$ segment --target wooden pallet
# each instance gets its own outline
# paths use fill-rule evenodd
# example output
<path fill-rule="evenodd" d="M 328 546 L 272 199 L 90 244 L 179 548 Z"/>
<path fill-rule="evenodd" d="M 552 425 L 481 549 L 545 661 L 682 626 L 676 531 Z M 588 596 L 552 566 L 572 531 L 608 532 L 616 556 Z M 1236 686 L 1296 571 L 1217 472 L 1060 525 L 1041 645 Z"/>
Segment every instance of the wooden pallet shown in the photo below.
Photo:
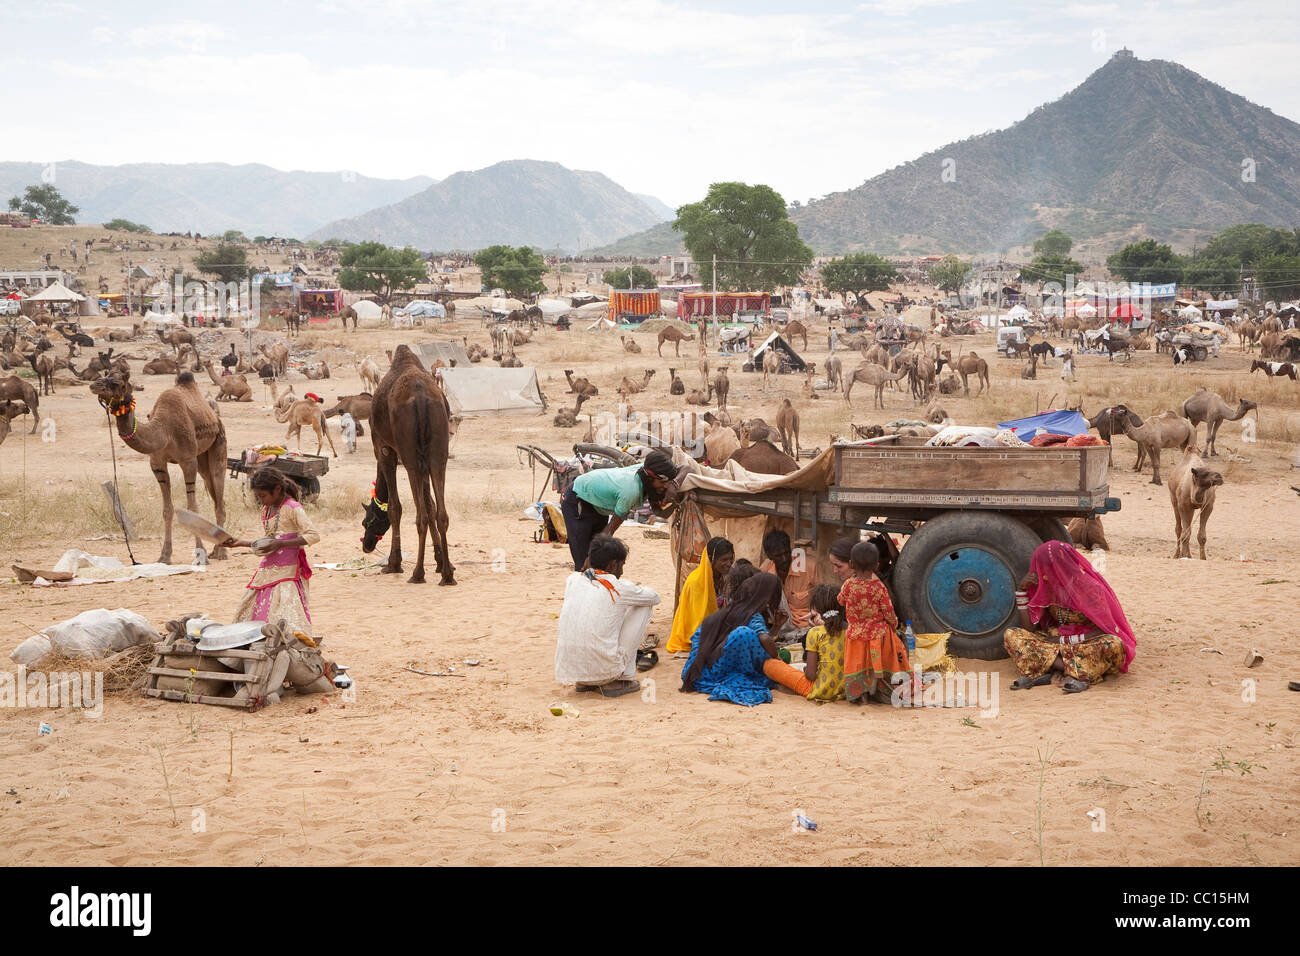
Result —
<path fill-rule="evenodd" d="M 159 653 L 149 671 L 148 681 L 144 692 L 146 696 L 167 700 L 223 706 L 253 711 L 261 709 L 265 702 L 262 696 L 251 694 L 245 698 L 238 699 L 191 693 L 181 690 L 158 688 L 158 677 L 172 677 L 222 681 L 233 684 L 261 685 L 269 676 L 272 664 L 270 656 L 265 651 L 246 649 L 200 650 L 193 642 L 172 639 L 158 646 Z M 186 655 L 215 660 L 224 657 L 255 661 L 251 673 L 210 670 L 197 670 L 192 676 L 189 669 L 165 667 L 163 661 L 170 655 Z"/>

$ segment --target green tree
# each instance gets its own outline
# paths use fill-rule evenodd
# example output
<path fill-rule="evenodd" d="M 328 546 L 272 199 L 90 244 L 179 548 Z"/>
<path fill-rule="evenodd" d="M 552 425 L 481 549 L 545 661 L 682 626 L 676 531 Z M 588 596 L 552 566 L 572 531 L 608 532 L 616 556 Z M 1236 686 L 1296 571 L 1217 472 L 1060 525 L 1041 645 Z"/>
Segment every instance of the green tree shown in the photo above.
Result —
<path fill-rule="evenodd" d="M 1110 272 L 1131 283 L 1137 282 L 1156 284 L 1174 283 L 1181 280 L 1183 273 L 1183 261 L 1169 246 L 1148 238 L 1125 246 L 1107 258 L 1106 263 Z"/>
<path fill-rule="evenodd" d="M 929 273 L 930 281 L 941 291 L 952 293 L 958 292 L 966 282 L 973 267 L 968 263 L 963 262 L 953 255 L 947 255 L 940 262 L 931 268 Z"/>
<path fill-rule="evenodd" d="M 1276 300 L 1292 299 L 1300 294 L 1300 256 L 1294 255 L 1277 254 L 1269 256 L 1258 263 L 1256 267 L 1256 278 L 1265 299 Z"/>
<path fill-rule="evenodd" d="M 1225 259 L 1245 268 L 1251 268 L 1271 255 L 1300 255 L 1300 230 L 1282 230 L 1257 223 L 1248 223 L 1229 227 L 1208 241 L 1204 249 L 1198 257 L 1207 260 Z"/>
<path fill-rule="evenodd" d="M 221 282 L 237 282 L 249 277 L 250 271 L 245 251 L 241 246 L 219 243 L 214 249 L 200 254 L 195 260 L 195 266 L 200 272 L 217 276 Z"/>
<path fill-rule="evenodd" d="M 789 220 L 783 198 L 768 186 L 726 182 L 712 184 L 704 200 L 680 207 L 672 228 L 683 234 L 683 242 L 693 259 L 700 264 L 701 280 L 707 286 L 713 282 L 712 256 L 717 255 L 717 284 L 728 291 L 763 290 L 796 283 L 813 258 L 812 250 L 799 239 L 797 226 Z"/>
<path fill-rule="evenodd" d="M 1021 269 L 1021 281 L 1054 282 L 1062 285 L 1066 284 L 1068 276 L 1081 274 L 1084 267 L 1067 255 L 1053 254 L 1038 255 L 1029 266 Z"/>
<path fill-rule="evenodd" d="M 614 289 L 652 289 L 657 287 L 657 281 L 653 273 L 639 265 L 633 265 L 627 268 L 619 268 L 605 271 L 602 276 L 604 283 Z"/>
<path fill-rule="evenodd" d="M 397 249 L 372 240 L 347 246 L 339 255 L 339 282 L 342 287 L 351 291 L 362 291 L 375 294 L 386 304 L 394 291 L 411 288 L 428 274 L 424 259 L 418 251 L 410 247 Z"/>
<path fill-rule="evenodd" d="M 475 255 L 474 260 L 482 272 L 482 284 L 488 289 L 500 287 L 513 297 L 523 298 L 544 291 L 545 287 L 541 280 L 542 275 L 548 271 L 545 262 L 531 247 L 525 246 L 516 248 L 504 245 L 495 245 L 483 249 Z"/>
<path fill-rule="evenodd" d="M 1074 242 L 1068 235 L 1057 229 L 1052 229 L 1033 244 L 1033 252 L 1035 256 L 1056 256 L 1067 257 L 1072 248 Z"/>
<path fill-rule="evenodd" d="M 237 243 L 247 242 L 247 238 L 241 230 L 231 229 L 224 232 L 222 236 L 222 240 L 227 243 Z"/>
<path fill-rule="evenodd" d="M 1209 258 L 1202 254 L 1185 261 L 1182 282 L 1185 286 L 1197 289 L 1222 290 L 1238 286 L 1240 282 L 1240 267 L 1238 263 L 1225 258 Z"/>
<path fill-rule="evenodd" d="M 152 234 L 153 231 L 148 227 L 123 218 L 115 218 L 103 224 L 105 229 L 111 231 L 124 231 L 135 233 Z"/>
<path fill-rule="evenodd" d="M 830 261 L 821 267 L 822 283 L 827 290 L 837 293 L 852 293 L 860 299 L 869 292 L 887 290 L 892 282 L 898 279 L 898 274 L 892 263 L 876 254 L 858 253 Z"/>
<path fill-rule="evenodd" d="M 80 210 L 64 198 L 52 184 L 27 186 L 22 198 L 15 196 L 8 201 L 10 211 L 19 211 L 31 218 L 38 218 L 44 222 L 55 225 L 68 225 L 75 224 L 75 215 Z"/>

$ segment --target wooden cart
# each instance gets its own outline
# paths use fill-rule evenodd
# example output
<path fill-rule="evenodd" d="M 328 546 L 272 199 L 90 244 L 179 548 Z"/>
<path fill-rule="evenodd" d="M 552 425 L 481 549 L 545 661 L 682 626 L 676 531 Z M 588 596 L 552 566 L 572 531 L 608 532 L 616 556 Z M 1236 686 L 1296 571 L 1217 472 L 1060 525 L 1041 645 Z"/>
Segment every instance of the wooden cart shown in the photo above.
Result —
<path fill-rule="evenodd" d="M 791 538 L 816 542 L 822 537 L 862 529 L 906 537 L 888 577 L 900 617 L 912 620 L 917 632 L 951 632 L 950 647 L 956 656 L 981 659 L 1003 658 L 1002 633 L 1015 619 L 1014 591 L 1038 545 L 1050 539 L 1069 541 L 1063 521 L 1120 510 L 1120 500 L 1108 496 L 1108 447 L 1034 448 L 927 447 L 923 439 L 891 436 L 871 442 L 834 445 L 834 480 L 829 487 L 814 492 L 782 488 L 757 494 L 694 489 L 688 493 L 707 508 L 787 519 L 792 525 Z"/>
<path fill-rule="evenodd" d="M 322 456 L 301 454 L 280 456 L 270 461 L 248 464 L 241 458 L 227 458 L 230 478 L 237 478 L 242 474 L 250 473 L 266 465 L 273 465 L 297 482 L 303 491 L 305 500 L 309 501 L 319 495 L 321 488 L 319 478 L 329 471 L 329 458 Z"/>

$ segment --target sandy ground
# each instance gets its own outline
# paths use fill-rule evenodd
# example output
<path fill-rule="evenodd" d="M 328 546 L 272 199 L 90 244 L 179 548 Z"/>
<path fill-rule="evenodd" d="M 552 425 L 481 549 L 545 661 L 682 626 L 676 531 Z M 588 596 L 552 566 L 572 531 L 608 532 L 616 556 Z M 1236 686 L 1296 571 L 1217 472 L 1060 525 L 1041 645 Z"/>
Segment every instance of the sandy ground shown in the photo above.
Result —
<path fill-rule="evenodd" d="M 680 663 L 667 659 L 646 676 L 644 694 L 606 702 L 555 684 L 552 661 L 568 549 L 536 543 L 522 510 L 540 491 L 513 446 L 534 441 L 562 455 L 581 433 L 556 429 L 547 416 L 469 420 L 456 440 L 449 476 L 456 587 L 418 586 L 374 569 L 315 573 L 311 611 L 328 653 L 352 668 L 357 696 L 293 697 L 256 715 L 117 695 L 97 721 L 73 710 L 0 710 L 0 864 L 703 863 L 1038 864 L 1037 807 L 1042 808 L 1041 858 L 1048 864 L 1294 864 L 1300 700 L 1285 684 L 1300 677 L 1292 614 L 1300 593 L 1300 504 L 1288 488 L 1299 425 L 1295 383 L 1250 381 L 1235 350 L 1188 371 L 1146 352 L 1126 368 L 1085 356 L 1069 397 L 1083 396 L 1085 411 L 1126 398 L 1144 415 L 1203 384 L 1261 402 L 1259 443 L 1243 444 L 1240 424 L 1225 425 L 1219 447 L 1251 460 L 1222 463 L 1226 477 L 1210 527 L 1210 561 L 1174 561 L 1168 493 L 1131 473 L 1135 446 L 1120 438 L 1111 482 L 1124 510 L 1105 520 L 1112 549 L 1107 571 L 1139 638 L 1132 671 L 1075 697 L 1051 687 L 1011 693 L 1009 662 L 962 664 L 995 672 L 1000 711 L 820 706 L 778 692 L 774 703 L 749 710 L 678 692 Z M 38 628 L 95 607 L 131 607 L 157 624 L 192 609 L 230 618 L 257 560 L 245 554 L 198 573 L 160 581 L 46 590 L 0 582 L 0 650 L 7 652 Z M 85 387 L 66 386 L 41 406 L 58 424 L 56 443 L 21 438 L 22 421 L 0 451 L 0 511 L 13 512 L 23 491 L 40 500 L 112 476 L 105 422 Z M 595 412 L 610 408 L 621 375 L 657 368 L 645 407 L 682 408 L 666 394 L 670 364 L 694 385 L 694 344 L 679 362 L 655 357 L 653 338 L 639 335 L 645 354 L 626 357 L 611 338 L 552 332 L 518 350 L 552 400 L 564 401 L 563 368 L 589 373 L 602 388 Z M 768 393 L 733 364 L 732 406 L 770 417 L 782 393 L 804 408 L 804 444 L 823 444 L 830 432 L 919 410 L 898 394 L 882 416 L 863 391 L 850 415 L 840 399 L 823 396 L 812 409 L 789 378 Z M 323 536 L 314 563 L 358 557 L 360 502 L 375 467 L 368 435 L 354 456 L 343 452 L 324 481 L 334 504 L 315 515 Z M 944 402 L 957 418 L 975 423 L 1042 408 L 1061 389 L 1056 366 L 1022 383 L 1017 362 L 994 357 L 987 336 L 974 343 L 993 366 L 992 397 Z M 57 514 L 0 541 L 0 563 L 51 561 L 70 546 L 126 558 L 124 546 Z M 629 575 L 668 596 L 673 579 L 667 544 L 629 526 Z M 221 408 L 233 449 L 284 435 L 260 400 Z M 486 342 L 478 323 L 464 320 L 447 330 L 315 336 L 372 354 L 403 340 L 464 335 Z M 118 465 L 140 526 L 149 527 L 157 495 L 144 458 L 119 446 Z M 255 534 L 243 479 L 226 485 L 241 535 Z M 354 370 L 342 367 L 321 387 L 327 398 L 358 390 Z M 666 638 L 672 597 L 656 610 L 653 630 Z M 457 677 L 419 677 L 407 668 L 456 669 Z M 581 716 L 552 717 L 548 704 L 574 703 Z M 818 821 L 816 834 L 791 827 L 796 812 Z M 169 382 L 158 376 L 148 381 L 142 408 Z M 137 543 L 137 557 L 156 558 L 155 536 Z M 823 360 L 825 333 L 813 335 L 811 358 Z M 1241 660 L 1254 647 L 1265 661 L 1249 671 Z M 1051 743 L 1052 757 L 1043 773 L 1038 754 Z"/>

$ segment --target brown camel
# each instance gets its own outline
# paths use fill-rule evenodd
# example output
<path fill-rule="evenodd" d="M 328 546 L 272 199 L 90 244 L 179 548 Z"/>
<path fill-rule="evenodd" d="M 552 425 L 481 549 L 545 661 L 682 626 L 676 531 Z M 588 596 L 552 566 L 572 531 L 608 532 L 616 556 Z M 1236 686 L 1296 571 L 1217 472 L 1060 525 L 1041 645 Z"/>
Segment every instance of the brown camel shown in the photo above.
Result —
<path fill-rule="evenodd" d="M 598 388 L 591 383 L 586 377 L 574 377 L 572 369 L 565 369 L 564 373 L 570 387 L 568 392 L 576 394 L 582 394 L 589 399 L 598 395 Z"/>
<path fill-rule="evenodd" d="M 1031 353 L 1028 361 L 1021 370 L 1021 378 L 1025 380 L 1036 380 L 1037 374 L 1038 355 Z"/>
<path fill-rule="evenodd" d="M 361 422 L 370 420 L 373 407 L 373 395 L 367 391 L 359 394 L 340 396 L 334 406 L 324 412 L 325 418 L 328 419 L 346 412 L 356 421 L 357 436 L 364 436 L 365 432 Z"/>
<path fill-rule="evenodd" d="M 798 412 L 793 406 L 789 399 L 785 399 L 776 414 L 776 427 L 780 437 L 783 452 L 797 460 L 799 452 L 799 436 L 800 418 Z"/>
<path fill-rule="evenodd" d="M 259 351 L 270 361 L 275 377 L 282 377 L 286 375 L 288 370 L 289 348 L 282 342 L 277 342 L 269 348 L 265 345 L 259 346 Z"/>
<path fill-rule="evenodd" d="M 969 396 L 968 376 L 974 374 L 978 376 L 979 386 L 976 394 L 977 398 L 989 385 L 989 372 L 987 362 L 979 357 L 973 350 L 967 355 L 960 358 L 954 363 L 957 371 L 961 378 L 965 395 Z"/>
<path fill-rule="evenodd" d="M 383 573 L 401 573 L 400 519 L 402 507 L 397 493 L 396 468 L 399 463 L 406 469 L 417 513 L 418 555 L 410 583 L 424 583 L 425 531 L 432 541 L 441 585 L 454 585 L 454 567 L 450 559 L 447 535 L 449 520 L 445 498 L 445 480 L 450 432 L 450 408 L 444 393 L 407 345 L 397 347 L 390 367 L 374 396 L 372 411 L 372 438 L 377 460 L 376 501 L 388 503 L 387 517 L 393 531 L 390 552 Z M 368 534 L 362 544 L 366 553 L 373 550 L 378 541 Z"/>
<path fill-rule="evenodd" d="M 347 309 L 340 312 L 340 316 L 343 330 L 346 332 L 349 320 L 351 320 L 353 331 L 357 331 L 359 319 L 359 316 L 353 307 L 349 306 Z"/>
<path fill-rule="evenodd" d="M 575 396 L 575 406 L 571 409 L 567 408 L 563 408 L 558 411 L 554 418 L 554 425 L 557 427 L 566 428 L 575 427 L 578 423 L 578 417 L 582 403 L 588 399 L 586 395 L 579 393 Z"/>
<path fill-rule="evenodd" d="M 21 401 L 29 408 L 33 418 L 31 434 L 35 434 L 40 420 L 39 409 L 39 397 L 35 388 L 15 375 L 11 375 L 0 381 L 0 401 Z"/>
<path fill-rule="evenodd" d="M 285 412 L 298 399 L 294 393 L 292 384 L 282 395 L 278 390 L 278 386 L 276 382 L 272 381 L 270 385 L 273 399 L 273 407 L 276 412 Z"/>
<path fill-rule="evenodd" d="M 359 363 L 358 368 L 363 387 L 366 391 L 372 393 L 376 390 L 381 379 L 379 367 L 373 359 L 367 356 Z"/>
<path fill-rule="evenodd" d="M 662 358 L 662 346 L 666 340 L 673 343 L 675 347 L 675 356 L 680 357 L 680 342 L 685 341 L 695 341 L 695 333 L 685 333 L 673 326 L 667 326 L 659 331 L 657 338 L 658 353 Z"/>
<path fill-rule="evenodd" d="M 798 466 L 795 460 L 774 446 L 771 442 L 764 439 L 736 451 L 728 459 L 737 462 L 745 470 L 762 474 L 786 475 L 798 470 Z"/>
<path fill-rule="evenodd" d="M 670 368 L 670 383 L 669 394 L 676 396 L 685 395 L 685 387 L 684 383 L 676 373 L 676 368 Z"/>
<path fill-rule="evenodd" d="M 58 369 L 54 357 L 45 352 L 30 354 L 28 358 L 30 364 L 37 376 L 42 395 L 48 395 L 53 394 L 53 373 Z"/>
<path fill-rule="evenodd" d="M 716 395 L 718 407 L 721 412 L 725 412 L 727 407 L 727 401 L 729 390 L 729 379 L 727 373 L 729 366 L 720 366 L 712 383 L 712 390 Z"/>
<path fill-rule="evenodd" d="M 317 455 L 319 456 L 323 442 L 327 440 L 335 457 L 338 457 L 321 406 L 313 399 L 305 398 L 294 402 L 285 412 L 276 411 L 275 418 L 278 423 L 289 422 L 289 428 L 286 434 L 286 443 L 290 438 L 297 437 L 299 449 L 301 448 L 301 429 L 305 424 L 314 428 L 318 441 Z"/>
<path fill-rule="evenodd" d="M 157 330 L 157 335 L 161 341 L 172 346 L 178 358 L 181 345 L 194 346 L 194 336 L 189 330 L 176 328 L 165 331 L 161 329 Z"/>
<path fill-rule="evenodd" d="M 1142 419 L 1132 412 L 1126 405 L 1119 404 L 1103 409 L 1093 417 L 1086 420 L 1089 426 L 1096 429 L 1100 438 L 1106 442 L 1110 448 L 1108 452 L 1108 465 L 1113 465 L 1113 436 L 1124 433 L 1124 420 L 1129 421 L 1135 428 L 1140 427 L 1143 423 Z"/>
<path fill-rule="evenodd" d="M 833 390 L 838 390 L 842 385 L 842 362 L 839 356 L 833 354 L 826 359 L 826 374 L 829 387 Z"/>
<path fill-rule="evenodd" d="M 769 376 L 773 376 L 779 374 L 780 368 L 780 358 L 777 354 L 775 349 L 770 348 L 765 351 L 762 360 L 762 370 L 763 376 L 762 389 L 767 390 L 768 386 Z"/>
<path fill-rule="evenodd" d="M 1175 412 L 1167 411 L 1159 415 L 1151 416 L 1139 427 L 1135 427 L 1129 418 L 1120 419 L 1124 434 L 1138 444 L 1138 454 L 1133 471 L 1140 471 L 1146 458 L 1150 458 L 1153 469 L 1152 484 L 1162 484 L 1159 473 L 1161 449 L 1168 447 L 1184 449 L 1194 442 L 1195 433 L 1193 427 Z"/>
<path fill-rule="evenodd" d="M 713 388 L 711 382 L 707 389 L 708 390 L 695 388 L 688 391 L 685 396 L 685 402 L 692 405 L 707 406 L 712 404 L 712 398 Z"/>
<path fill-rule="evenodd" d="M 168 465 L 179 464 L 185 483 L 187 509 L 197 511 L 196 476 L 201 476 L 213 503 L 216 523 L 223 526 L 225 519 L 224 486 L 226 467 L 226 434 L 220 417 L 201 395 L 192 372 L 183 372 L 177 377 L 176 384 L 159 395 L 145 423 L 138 422 L 130 379 L 111 369 L 89 387 L 115 420 L 118 434 L 128 447 L 148 457 L 162 496 L 164 536 L 159 563 L 169 563 L 172 555 L 172 529 L 173 507 Z M 212 551 L 213 559 L 223 559 L 227 554 L 222 546 Z M 202 540 L 195 538 L 196 548 L 203 548 Z"/>
<path fill-rule="evenodd" d="M 618 394 L 626 398 L 627 395 L 638 393 L 644 390 L 648 385 L 651 378 L 656 372 L 652 369 L 646 369 L 643 378 L 639 383 L 624 376 L 617 390 Z"/>
<path fill-rule="evenodd" d="M 897 382 L 907 376 L 908 372 L 904 369 L 892 374 L 882 366 L 871 363 L 862 363 L 845 379 L 844 392 L 846 403 L 851 404 L 851 391 L 855 382 L 862 382 L 871 385 L 875 388 L 873 407 L 879 406 L 883 410 L 883 394 L 886 383 Z"/>
<path fill-rule="evenodd" d="M 1109 551 L 1109 547 L 1104 534 L 1101 517 L 1096 516 L 1086 518 L 1078 517 L 1071 519 L 1067 524 L 1067 531 L 1073 543 L 1087 550 L 1099 549 Z"/>
<path fill-rule="evenodd" d="M 706 389 L 710 387 L 709 373 L 709 366 L 706 347 L 703 335 L 704 326 L 701 323 L 701 336 L 699 344 L 698 367 L 701 374 L 701 387 Z"/>
<path fill-rule="evenodd" d="M 167 375 L 174 376 L 180 372 L 180 364 L 176 358 L 164 355 L 152 359 L 143 366 L 142 373 L 149 375 Z"/>
<path fill-rule="evenodd" d="M 308 380 L 319 380 L 331 378 L 329 366 L 326 362 L 320 362 L 310 366 L 303 366 L 302 373 Z"/>
<path fill-rule="evenodd" d="M 1240 399 L 1236 409 L 1228 405 L 1218 393 L 1213 393 L 1202 387 L 1182 404 L 1182 416 L 1192 423 L 1194 442 L 1196 426 L 1203 422 L 1207 424 L 1207 435 L 1206 450 L 1207 456 L 1217 456 L 1216 441 L 1217 433 L 1222 422 L 1240 420 L 1252 409 L 1257 410 L 1257 403 L 1246 399 Z"/>
<path fill-rule="evenodd" d="M 0 404 L 0 445 L 4 442 L 10 432 L 10 423 L 12 419 L 28 413 L 30 409 L 23 403 L 6 401 Z"/>
<path fill-rule="evenodd" d="M 1174 559 L 1190 557 L 1190 541 L 1192 520 L 1196 511 L 1201 510 L 1198 535 L 1199 555 L 1201 560 L 1206 560 L 1206 525 L 1215 505 L 1216 487 L 1223 484 L 1222 474 L 1207 468 L 1195 447 L 1188 447 L 1171 475 L 1169 486 L 1170 501 L 1174 511 L 1176 544 Z"/>
<path fill-rule="evenodd" d="M 796 319 L 791 319 L 784 328 L 778 328 L 782 336 L 787 342 L 793 345 L 794 336 L 802 336 L 803 347 L 806 351 L 808 347 L 807 328 L 803 323 Z"/>
<path fill-rule="evenodd" d="M 629 337 L 620 335 L 620 340 L 626 352 L 639 354 L 642 350 L 641 347 L 636 341 Z"/>
<path fill-rule="evenodd" d="M 711 426 L 703 437 L 706 462 L 713 467 L 719 467 L 742 447 L 733 428 L 725 425 L 710 413 L 704 413 L 704 420 Z"/>
<path fill-rule="evenodd" d="M 219 376 L 215 373 L 211 360 L 203 364 L 213 384 L 220 390 L 216 396 L 216 401 L 228 401 L 251 402 L 253 398 L 253 392 L 245 376 L 241 374 L 237 375 Z"/>

